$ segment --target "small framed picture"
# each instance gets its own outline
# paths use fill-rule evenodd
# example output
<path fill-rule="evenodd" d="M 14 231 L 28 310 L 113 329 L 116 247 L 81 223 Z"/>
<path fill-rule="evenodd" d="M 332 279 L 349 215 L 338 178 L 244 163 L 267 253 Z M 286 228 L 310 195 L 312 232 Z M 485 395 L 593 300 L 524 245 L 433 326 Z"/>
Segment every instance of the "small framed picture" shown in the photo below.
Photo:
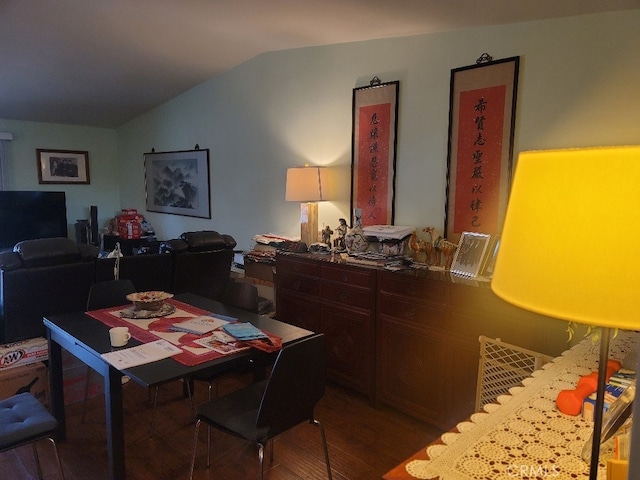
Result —
<path fill-rule="evenodd" d="M 88 151 L 59 150 L 45 149 L 36 149 L 37 159 L 39 184 L 90 184 L 88 156 Z"/>
<path fill-rule="evenodd" d="M 492 276 L 500 244 L 500 235 L 492 235 L 490 243 L 487 249 L 486 253 L 480 273 L 481 276 L 490 278 Z"/>
<path fill-rule="evenodd" d="M 477 277 L 483 264 L 485 253 L 489 245 L 491 236 L 487 234 L 472 232 L 462 232 L 459 242 L 452 264 L 451 269 L 452 274 L 473 278 Z"/>

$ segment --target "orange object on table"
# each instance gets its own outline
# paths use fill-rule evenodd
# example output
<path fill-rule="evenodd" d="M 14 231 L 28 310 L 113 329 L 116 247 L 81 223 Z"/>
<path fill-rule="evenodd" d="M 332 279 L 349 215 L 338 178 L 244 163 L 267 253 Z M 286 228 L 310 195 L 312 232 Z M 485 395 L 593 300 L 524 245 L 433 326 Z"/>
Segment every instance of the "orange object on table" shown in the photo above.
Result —
<path fill-rule="evenodd" d="M 584 400 L 597 390 L 598 372 L 596 371 L 584 376 L 578 380 L 576 388 L 572 390 L 569 389 L 560 391 L 556 399 L 556 405 L 561 412 L 570 415 L 576 416 L 580 414 Z M 611 376 L 611 375 L 621 368 L 622 364 L 616 360 L 611 359 L 607 361 L 606 382 Z"/>

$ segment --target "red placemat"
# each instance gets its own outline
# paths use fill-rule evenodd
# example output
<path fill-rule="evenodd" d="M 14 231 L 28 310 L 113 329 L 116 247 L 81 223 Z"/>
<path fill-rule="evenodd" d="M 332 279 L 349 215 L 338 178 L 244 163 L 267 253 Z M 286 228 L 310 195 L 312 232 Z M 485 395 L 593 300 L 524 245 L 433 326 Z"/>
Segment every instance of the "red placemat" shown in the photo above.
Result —
<path fill-rule="evenodd" d="M 126 305 L 85 312 L 90 316 L 110 327 L 127 326 L 133 338 L 144 343 L 154 341 L 161 338 L 169 341 L 180 348 L 183 352 L 172 357 L 178 362 L 188 366 L 192 366 L 225 356 L 224 355 L 195 343 L 194 341 L 204 337 L 188 333 L 172 331 L 170 327 L 177 323 L 202 315 L 216 315 L 212 313 L 173 299 L 166 301 L 176 307 L 176 311 L 164 317 L 145 319 L 132 319 L 123 317 L 120 313 L 131 305 Z M 270 342 L 258 341 L 244 342 L 245 345 L 269 352 L 280 350 L 282 343 L 282 339 L 267 332 L 263 332 L 269 336 Z"/>

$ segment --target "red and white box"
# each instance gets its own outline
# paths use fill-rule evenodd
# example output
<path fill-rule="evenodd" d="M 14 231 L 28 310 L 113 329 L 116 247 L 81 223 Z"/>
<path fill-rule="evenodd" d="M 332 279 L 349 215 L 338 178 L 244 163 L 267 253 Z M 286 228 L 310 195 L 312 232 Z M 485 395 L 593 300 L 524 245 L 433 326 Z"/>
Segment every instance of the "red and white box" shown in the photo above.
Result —
<path fill-rule="evenodd" d="M 48 349 L 47 340 L 42 337 L 37 337 L 32 339 L 0 345 L 0 370 L 4 370 L 10 368 L 22 365 L 27 365 L 48 359 Z"/>
<path fill-rule="evenodd" d="M 144 217 L 138 213 L 136 209 L 122 209 L 121 214 L 117 216 L 117 227 L 119 236 L 124 239 L 141 239 L 142 231 L 141 223 L 144 221 Z"/>

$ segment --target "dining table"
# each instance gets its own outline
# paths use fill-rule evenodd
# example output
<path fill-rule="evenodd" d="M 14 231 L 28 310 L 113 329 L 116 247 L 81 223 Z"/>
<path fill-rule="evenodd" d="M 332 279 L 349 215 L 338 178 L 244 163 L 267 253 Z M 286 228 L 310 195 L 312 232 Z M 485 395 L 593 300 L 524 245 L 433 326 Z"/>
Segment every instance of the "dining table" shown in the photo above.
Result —
<path fill-rule="evenodd" d="M 109 322 L 105 312 L 84 312 L 83 311 L 43 317 L 43 321 L 46 328 L 49 352 L 49 362 L 50 404 L 52 413 L 59 422 L 58 441 L 65 441 L 66 435 L 62 349 L 76 357 L 102 376 L 104 387 L 106 434 L 109 478 L 113 480 L 126 480 L 123 401 L 122 377 L 125 376 L 147 388 L 178 380 L 188 380 L 191 376 L 206 371 L 212 375 L 230 370 L 251 360 L 256 378 L 263 377 L 267 365 L 275 359 L 276 351 L 266 351 L 252 347 L 229 354 L 195 356 L 189 355 L 188 348 L 178 344 L 183 349 L 186 360 L 179 355 L 120 370 L 114 367 L 103 355 L 118 350 L 110 344 L 109 330 L 121 321 L 123 325 L 131 325 L 132 336 L 126 347 L 135 347 L 151 341 L 154 332 L 150 329 L 136 328 L 132 320 L 121 319 L 116 315 L 111 315 Z M 259 315 L 190 293 L 177 294 L 172 300 L 181 308 L 200 314 L 215 315 L 241 322 L 248 322 L 285 345 L 312 335 L 311 331 L 294 326 L 263 315 Z M 124 305 L 106 313 L 115 313 L 128 306 Z"/>

